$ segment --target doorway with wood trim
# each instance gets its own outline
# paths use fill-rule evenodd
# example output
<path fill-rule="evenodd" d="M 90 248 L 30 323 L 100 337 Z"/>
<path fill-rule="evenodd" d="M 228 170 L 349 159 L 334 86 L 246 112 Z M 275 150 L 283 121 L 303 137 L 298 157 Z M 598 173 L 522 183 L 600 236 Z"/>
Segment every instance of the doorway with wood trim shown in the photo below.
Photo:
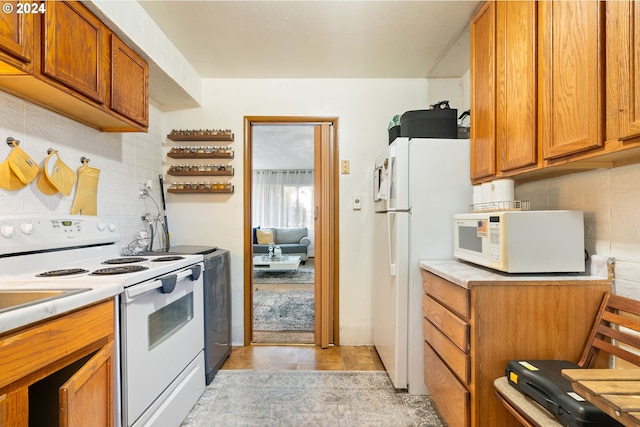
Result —
<path fill-rule="evenodd" d="M 313 223 L 314 263 L 315 272 L 314 285 L 314 323 L 313 342 L 323 347 L 339 343 L 338 328 L 338 287 L 338 163 L 338 118 L 332 117 L 246 116 L 244 126 L 244 213 L 244 237 L 245 241 L 244 260 L 244 345 L 252 344 L 254 337 L 253 273 L 254 265 L 254 227 L 252 223 L 253 201 L 253 192 L 254 132 L 265 125 L 298 125 L 311 126 L 313 130 L 313 161 L 314 169 L 313 188 L 314 192 Z"/>

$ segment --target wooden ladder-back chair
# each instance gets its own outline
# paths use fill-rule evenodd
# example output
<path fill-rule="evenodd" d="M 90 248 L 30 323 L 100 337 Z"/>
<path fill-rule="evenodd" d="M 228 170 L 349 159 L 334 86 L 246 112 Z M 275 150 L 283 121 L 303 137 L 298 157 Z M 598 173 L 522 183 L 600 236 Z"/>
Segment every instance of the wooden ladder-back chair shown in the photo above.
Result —
<path fill-rule="evenodd" d="M 640 368 L 640 301 L 606 293 L 601 304 L 581 357 L 577 364 L 582 368 Z M 522 394 L 509 384 L 506 377 L 502 377 L 495 380 L 496 396 L 501 402 L 516 418 L 520 423 L 526 426 L 536 427 L 556 426 L 560 425 L 551 414 L 531 399 Z"/>

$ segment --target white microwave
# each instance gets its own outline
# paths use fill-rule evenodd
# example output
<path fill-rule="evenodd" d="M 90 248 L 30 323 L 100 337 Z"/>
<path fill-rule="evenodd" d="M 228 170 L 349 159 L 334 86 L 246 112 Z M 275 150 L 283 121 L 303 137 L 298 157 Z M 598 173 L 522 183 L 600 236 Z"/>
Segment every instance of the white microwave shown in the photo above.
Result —
<path fill-rule="evenodd" d="M 540 273 L 585 272 L 584 231 L 583 212 L 567 210 L 550 210 L 548 211 L 509 211 L 456 214 L 454 218 L 454 256 L 459 259 L 508 273 Z"/>

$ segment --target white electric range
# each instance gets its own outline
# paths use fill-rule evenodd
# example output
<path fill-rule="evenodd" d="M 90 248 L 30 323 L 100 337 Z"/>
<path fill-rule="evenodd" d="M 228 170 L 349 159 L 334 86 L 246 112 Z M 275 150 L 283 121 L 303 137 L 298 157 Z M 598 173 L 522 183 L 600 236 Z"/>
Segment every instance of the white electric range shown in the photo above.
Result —
<path fill-rule="evenodd" d="M 115 328 L 117 355 L 116 381 L 118 385 L 116 425 L 132 426 L 153 425 L 179 425 L 203 392 L 205 385 L 204 356 L 204 317 L 203 310 L 202 255 L 169 255 L 121 256 L 120 235 L 117 225 L 96 217 L 49 215 L 50 216 L 10 217 L 0 216 L 0 289 L 90 289 L 95 291 L 117 287 L 116 303 L 117 321 Z M 24 310 L 37 310 L 37 304 Z"/>

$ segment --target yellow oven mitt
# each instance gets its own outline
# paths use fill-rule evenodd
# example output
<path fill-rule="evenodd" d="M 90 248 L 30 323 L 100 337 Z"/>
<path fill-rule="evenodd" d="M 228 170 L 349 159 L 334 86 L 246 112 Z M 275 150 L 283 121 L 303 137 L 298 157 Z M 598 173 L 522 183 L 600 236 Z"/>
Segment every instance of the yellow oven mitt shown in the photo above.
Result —
<path fill-rule="evenodd" d="M 88 161 L 84 161 L 84 165 L 78 168 L 78 174 L 76 190 L 70 213 L 72 214 L 93 215 L 97 215 L 97 192 L 100 170 L 87 165 Z"/>
<path fill-rule="evenodd" d="M 77 178 L 76 172 L 75 172 L 62 161 L 56 151 L 52 151 L 56 158 L 52 165 L 46 165 L 45 172 L 49 180 L 55 188 L 66 196 L 70 195 L 74 185 L 75 185 Z M 52 159 L 48 160 L 51 162 Z"/>
<path fill-rule="evenodd" d="M 13 141 L 13 148 L 7 159 L 12 170 L 22 183 L 27 184 L 31 183 L 36 177 L 40 171 L 40 168 L 36 162 Z"/>
<path fill-rule="evenodd" d="M 47 157 L 44 162 L 44 172 L 39 175 L 37 182 L 37 187 L 43 194 L 48 195 L 52 195 L 57 194 L 58 190 L 49 179 L 47 172 L 49 168 L 53 163 L 52 159 L 56 151 L 51 151 Z"/>
<path fill-rule="evenodd" d="M 4 160 L 0 165 L 0 187 L 8 191 L 13 191 L 18 190 L 26 186 L 15 174 L 11 168 L 8 160 Z"/>

